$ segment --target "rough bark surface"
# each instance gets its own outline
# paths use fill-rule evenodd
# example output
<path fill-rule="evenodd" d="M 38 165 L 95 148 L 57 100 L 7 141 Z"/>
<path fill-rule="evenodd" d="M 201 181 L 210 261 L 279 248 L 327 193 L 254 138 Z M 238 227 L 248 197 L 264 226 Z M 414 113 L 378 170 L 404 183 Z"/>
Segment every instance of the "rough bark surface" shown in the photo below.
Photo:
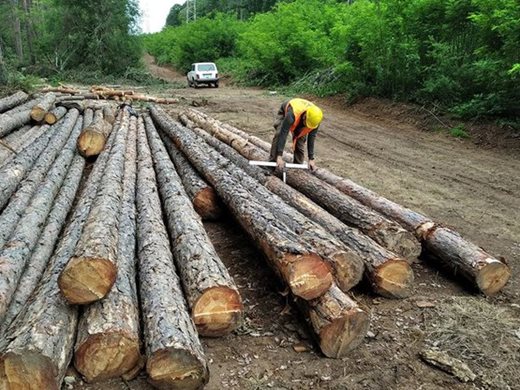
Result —
<path fill-rule="evenodd" d="M 19 184 L 33 165 L 47 145 L 52 135 L 54 128 L 50 132 L 47 126 L 42 126 L 42 134 L 32 143 L 25 148 L 19 153 L 0 167 L 0 176 L 2 179 L 0 182 L 0 211 L 7 203 Z"/>
<path fill-rule="evenodd" d="M 0 99 L 0 113 L 4 112 L 24 102 L 28 99 L 28 95 L 24 92 L 22 91 L 18 91 L 18 92 Z"/>
<path fill-rule="evenodd" d="M 56 159 L 68 143 L 69 136 L 73 130 L 78 117 L 78 113 L 75 109 L 67 117 L 53 132 L 52 137 L 48 145 L 40 155 L 25 178 L 18 187 L 0 216 L 0 247 L 2 247 L 13 231 L 17 223 L 38 187 L 42 182 Z"/>
<path fill-rule="evenodd" d="M 200 173 L 212 184 L 235 217 L 254 241 L 263 251 L 273 268 L 288 285 L 293 294 L 304 299 L 314 299 L 325 293 L 332 283 L 332 276 L 326 261 L 314 252 L 308 250 L 307 246 L 299 236 L 292 232 L 276 217 L 226 172 L 220 169 L 216 163 L 206 156 L 193 134 L 188 132 L 169 118 L 162 109 L 152 105 L 151 112 L 154 120 L 166 134 L 172 138 L 181 151 L 183 151 Z"/>
<path fill-rule="evenodd" d="M 383 246 L 410 261 L 414 261 L 420 253 L 420 245 L 416 238 L 397 223 L 386 218 L 344 194 L 332 186 L 315 177 L 309 172 L 295 169 L 287 173 L 287 183 L 302 192 L 346 224 L 357 228 Z M 206 119 L 191 111 L 187 111 L 188 117 L 216 137 L 234 148 L 247 158 L 253 160 L 268 160 L 269 154 L 265 151 L 232 132 L 222 127 L 219 122 L 210 118 Z"/>
<path fill-rule="evenodd" d="M 80 318 L 74 357 L 75 366 L 88 382 L 98 381 L 122 376 L 133 369 L 140 362 L 139 314 L 136 287 L 135 257 L 136 237 L 135 206 L 136 163 L 136 123 L 134 119 L 130 124 L 126 146 L 122 204 L 120 218 L 118 248 L 118 272 L 116 281 L 109 294 L 102 300 L 89 305 L 82 314 Z"/>
<path fill-rule="evenodd" d="M 361 344 L 368 330 L 370 321 L 368 313 L 359 307 L 357 303 L 347 295 L 340 290 L 337 286 L 333 285 L 326 294 L 315 300 L 310 301 L 296 300 L 303 312 L 307 314 L 307 318 L 312 328 L 318 337 L 320 347 L 324 355 L 331 358 L 341 358 L 347 356 L 349 352 Z"/>
<path fill-rule="evenodd" d="M 40 102 L 31 108 L 30 114 L 32 119 L 37 122 L 41 122 L 44 118 L 45 114 L 50 111 L 54 104 L 56 99 L 56 95 L 51 92 L 44 95 Z"/>
<path fill-rule="evenodd" d="M 221 217 L 222 213 L 222 208 L 215 190 L 205 181 L 200 176 L 181 152 L 175 146 L 169 138 L 165 137 L 163 139 L 165 145 L 179 175 L 186 191 L 192 202 L 194 208 L 203 220 L 215 220 Z"/>
<path fill-rule="evenodd" d="M 319 224 L 344 243 L 353 255 L 358 257 L 364 261 L 366 275 L 371 283 L 373 290 L 379 294 L 389 297 L 401 298 L 409 295 L 411 285 L 413 281 L 413 271 L 406 261 L 381 246 L 357 230 L 346 225 L 298 191 L 284 183 L 278 178 L 257 167 L 249 165 L 249 161 L 231 147 L 215 138 L 205 131 L 199 128 L 193 128 L 194 133 L 239 167 L 289 204 L 306 216 Z M 336 274 L 336 279 L 340 288 L 345 291 L 344 287 Z"/>
<path fill-rule="evenodd" d="M 64 117 L 67 112 L 67 108 L 63 107 L 56 107 L 50 111 L 45 114 L 44 118 L 46 123 L 50 125 L 52 125 L 62 118 L 63 117 Z"/>
<path fill-rule="evenodd" d="M 29 110 L 24 111 L 13 113 L 12 114 L 8 112 L 0 115 L 0 137 L 4 137 L 15 129 L 20 127 L 28 123 L 31 119 Z"/>
<path fill-rule="evenodd" d="M 25 111 L 29 111 L 36 105 L 41 101 L 41 96 L 37 97 L 17 106 L 3 113 L 6 114 L 13 114 L 19 112 Z"/>
<path fill-rule="evenodd" d="M 84 158 L 79 155 L 75 155 L 62 186 L 52 205 L 52 209 L 46 221 L 45 227 L 36 245 L 33 249 L 31 256 L 24 270 L 12 299 L 5 317 L 4 323 L 0 327 L 0 336 L 4 332 L 21 310 L 36 287 L 41 277 L 44 272 L 66 220 L 66 218 L 71 209 L 80 184 L 85 162 Z"/>
<path fill-rule="evenodd" d="M 101 299 L 107 295 L 115 281 L 117 273 L 117 252 L 118 230 L 123 189 L 122 182 L 124 171 L 125 142 L 129 126 L 129 115 L 125 110 L 103 177 L 100 189 L 86 223 L 74 254 L 60 276 L 59 281 L 59 287 L 66 299 L 72 304 L 87 304 Z"/>
<path fill-rule="evenodd" d="M 109 152 L 100 155 L 80 195 L 69 223 L 61 238 L 59 243 L 39 284 L 24 308 L 0 340 L 0 387 L 5 389 L 20 388 L 32 390 L 57 390 L 61 388 L 61 383 L 71 359 L 77 324 L 77 307 L 69 305 L 60 293 L 57 284 L 57 278 L 72 255 L 81 234 L 82 228 L 87 218 L 108 158 Z M 109 149 L 113 143 L 113 136 L 109 142 Z"/>
<path fill-rule="evenodd" d="M 96 156 L 104 149 L 106 141 L 112 129 L 112 125 L 103 118 L 103 110 L 96 110 L 93 121 L 83 129 L 78 139 L 77 146 L 80 153 L 86 157 Z"/>
<path fill-rule="evenodd" d="M 174 258 L 186 294 L 192 317 L 199 334 L 206 336 L 220 336 L 230 333 L 238 326 L 242 318 L 243 306 L 239 292 L 231 276 L 219 257 L 205 230 L 200 218 L 194 209 L 171 160 L 149 116 L 145 117 L 148 140 L 151 149 L 161 197 L 166 216 Z"/>
<path fill-rule="evenodd" d="M 54 199 L 59 191 L 74 156 L 74 144 L 81 128 L 81 121 L 76 122 L 78 116 L 76 111 L 67 120 L 66 126 L 62 128 L 64 134 L 70 134 L 69 139 L 54 162 L 46 177 L 39 186 L 25 208 L 22 216 L 15 222 L 12 234 L 0 253 L 0 322 L 3 322 L 8 307 L 32 250 L 36 244 L 43 229 L 48 215 L 51 211 Z M 9 220 L 5 220 L 4 224 L 10 224 Z M 74 127 L 71 132 L 69 126 Z"/>
<path fill-rule="evenodd" d="M 11 156 L 19 152 L 21 144 L 27 133 L 31 130 L 31 126 L 26 125 L 12 132 L 8 135 L 0 140 L 4 144 L 1 144 L 0 145 L 0 167 L 3 163 L 3 162 Z M 9 149 L 2 145 L 5 144 L 9 146 Z M 11 149 L 14 149 L 14 154 L 13 152 Z"/>
<path fill-rule="evenodd" d="M 169 240 L 163 220 L 155 173 L 144 128 L 141 124 L 138 131 L 138 169 L 136 202 L 138 214 L 137 232 L 140 291 L 142 316 L 144 325 L 144 336 L 147 360 L 146 369 L 152 383 L 159 388 L 180 389 L 199 389 L 207 382 L 209 373 L 206 360 L 193 322 L 189 314 L 178 276 L 176 275 Z"/>

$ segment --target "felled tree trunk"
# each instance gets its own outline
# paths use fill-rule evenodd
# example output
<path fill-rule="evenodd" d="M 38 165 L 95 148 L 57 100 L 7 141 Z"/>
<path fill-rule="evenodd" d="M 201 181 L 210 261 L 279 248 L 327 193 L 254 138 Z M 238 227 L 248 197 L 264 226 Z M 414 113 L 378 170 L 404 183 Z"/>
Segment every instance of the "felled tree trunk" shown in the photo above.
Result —
<path fill-rule="evenodd" d="M 49 389 L 56 390 L 61 389 L 61 383 L 71 359 L 77 324 L 77 307 L 70 305 L 61 295 L 57 285 L 58 277 L 72 255 L 80 236 L 84 222 L 88 215 L 107 161 L 109 153 L 105 152 L 97 160 L 80 195 L 69 223 L 61 237 L 60 241 L 38 286 L 27 303 L 24 310 L 17 317 L 0 340 L 0 388 L 21 388 L 33 390 Z M 111 137 L 108 149 L 113 143 L 113 137 Z"/>
<path fill-rule="evenodd" d="M 41 277 L 44 272 L 66 220 L 67 215 L 71 209 L 81 180 L 82 174 L 85 164 L 84 158 L 79 155 L 75 155 L 62 186 L 52 205 L 52 209 L 48 217 L 43 231 L 36 245 L 33 250 L 30 258 L 26 265 L 10 304 L 3 323 L 0 327 L 0 336 L 4 332 L 22 309 L 39 282 Z"/>
<path fill-rule="evenodd" d="M 347 354 L 361 344 L 368 330 L 370 320 L 367 312 L 360 308 L 356 302 L 340 290 L 337 286 L 333 285 L 326 294 L 315 300 L 309 301 L 297 300 L 297 303 L 305 314 L 312 328 L 318 337 L 320 348 L 325 356 L 332 358 L 341 358 L 347 356 Z"/>
<path fill-rule="evenodd" d="M 187 389 L 199 389 L 207 382 L 209 373 L 206 360 L 192 320 L 188 312 L 179 279 L 175 272 L 174 264 L 167 233 L 164 225 L 156 179 L 144 128 L 140 127 L 138 134 L 138 169 L 136 202 L 138 215 L 137 220 L 137 246 L 142 318 L 144 325 L 144 336 L 147 360 L 146 369 L 153 385 L 160 388 Z"/>
<path fill-rule="evenodd" d="M 29 111 L 36 105 L 41 101 L 42 98 L 43 97 L 39 96 L 15 107 L 3 113 L 4 114 L 12 115 L 13 114 L 24 111 Z"/>
<path fill-rule="evenodd" d="M 37 122 L 41 122 L 43 120 L 46 113 L 51 110 L 56 100 L 56 95 L 52 92 L 44 95 L 39 103 L 32 107 L 30 115 L 33 120 Z"/>
<path fill-rule="evenodd" d="M 261 205 L 252 195 L 241 186 L 226 172 L 219 169 L 216 163 L 206 156 L 192 135 L 186 132 L 172 121 L 163 111 L 156 106 L 152 106 L 151 111 L 153 119 L 167 135 L 171 137 L 179 148 L 186 154 L 197 169 L 212 184 L 235 217 L 256 243 L 263 251 L 273 268 L 288 285 L 293 294 L 304 299 L 314 299 L 325 293 L 332 283 L 332 276 L 326 261 L 314 252 L 309 250 L 303 240 L 294 233 L 288 230 L 286 226 L 266 208 Z"/>
<path fill-rule="evenodd" d="M 82 314 L 79 323 L 74 358 L 75 366 L 88 382 L 94 382 L 122 376 L 133 369 L 138 363 L 140 359 L 139 314 L 135 280 L 135 257 L 136 235 L 135 208 L 136 156 L 136 124 L 134 119 L 130 124 L 126 146 L 122 204 L 120 218 L 118 248 L 118 272 L 116 282 L 108 295 L 102 300 L 89 305 Z"/>
<path fill-rule="evenodd" d="M 384 247 L 410 261 L 414 261 L 420 253 L 420 245 L 415 237 L 395 222 L 391 221 L 344 194 L 332 186 L 315 177 L 311 173 L 295 169 L 287 173 L 287 183 L 302 192 L 346 224 L 357 228 Z M 241 137 L 223 128 L 218 121 L 210 119 L 206 120 L 188 111 L 188 117 L 222 141 L 233 147 L 245 157 L 252 160 L 268 160 L 269 154 Z"/>
<path fill-rule="evenodd" d="M 94 302 L 106 296 L 114 284 L 117 273 L 117 246 L 120 211 L 123 188 L 122 183 L 124 167 L 125 142 L 129 125 L 129 114 L 125 111 L 105 170 L 100 189 L 85 225 L 80 239 L 74 254 L 60 276 L 58 281 L 60 289 L 65 298 L 72 304 L 85 304 Z"/>
<path fill-rule="evenodd" d="M 115 113 L 112 107 L 110 106 L 104 106 L 103 109 L 103 116 L 106 122 L 107 122 L 111 125 L 113 125 L 115 121 Z"/>
<path fill-rule="evenodd" d="M 164 137 L 163 140 L 165 145 L 179 175 L 186 191 L 192 202 L 194 208 L 203 220 L 217 220 L 222 214 L 222 208 L 215 190 L 201 178 L 197 171 L 196 171 L 168 137 Z"/>
<path fill-rule="evenodd" d="M 0 99 L 0 113 L 4 112 L 24 102 L 28 99 L 28 95 L 24 92 L 22 91 L 18 91 L 18 92 Z"/>
<path fill-rule="evenodd" d="M 27 203 L 27 207 L 23 207 L 24 212 L 22 216 L 16 215 L 16 222 L 12 223 L 9 219 L 3 220 L 3 224 L 13 224 L 13 231 L 0 254 L 0 322 L 3 322 L 4 317 L 31 252 L 38 240 L 48 215 L 52 208 L 53 202 L 63 182 L 74 155 L 74 145 L 81 128 L 81 121 L 76 123 L 78 116 L 78 112 L 72 113 L 63 127 L 64 134 L 70 134 L 69 140 L 60 151 L 60 155 L 53 163 L 45 178 Z"/>
<path fill-rule="evenodd" d="M 381 246 L 357 230 L 346 225 L 316 204 L 300 192 L 284 183 L 278 178 L 255 166 L 251 166 L 248 161 L 235 150 L 200 128 L 194 128 L 193 132 L 247 173 L 301 213 L 319 224 L 344 243 L 353 254 L 364 261 L 366 276 L 370 280 L 373 290 L 379 294 L 387 297 L 400 298 L 408 296 L 413 282 L 413 270 L 406 261 Z M 338 286 L 345 291 L 343 284 L 337 279 Z"/>
<path fill-rule="evenodd" d="M 206 336 L 220 336 L 230 333 L 238 326 L 242 317 L 243 308 L 241 298 L 237 288 L 227 269 L 220 259 L 187 195 L 184 190 L 182 183 L 150 118 L 146 117 L 146 129 L 156 171 L 157 179 L 171 239 L 174 257 L 191 311 L 191 315 L 199 334 Z"/>
<path fill-rule="evenodd" d="M 31 119 L 30 115 L 30 111 L 22 111 L 15 113 L 10 113 L 8 112 L 0 115 L 0 137 L 3 137 L 11 132 L 16 129 L 28 123 Z"/>
<path fill-rule="evenodd" d="M 62 107 L 57 107 L 46 113 L 44 117 L 46 123 L 50 125 L 52 125 L 62 118 L 63 117 L 64 117 L 67 112 L 67 108 L 60 106 Z"/>
<path fill-rule="evenodd" d="M 104 149 L 106 141 L 112 129 L 112 125 L 103 119 L 103 110 L 97 110 L 94 120 L 88 126 L 84 128 L 79 137 L 77 145 L 79 152 L 85 157 L 89 157 L 96 156 Z"/>
<path fill-rule="evenodd" d="M 3 165 L 3 162 L 13 155 L 17 154 L 23 141 L 26 137 L 26 134 L 31 131 L 31 126 L 26 125 L 12 132 L 8 135 L 0 140 L 3 143 L 0 143 L 0 166 Z M 6 145 L 9 147 L 4 147 Z"/>

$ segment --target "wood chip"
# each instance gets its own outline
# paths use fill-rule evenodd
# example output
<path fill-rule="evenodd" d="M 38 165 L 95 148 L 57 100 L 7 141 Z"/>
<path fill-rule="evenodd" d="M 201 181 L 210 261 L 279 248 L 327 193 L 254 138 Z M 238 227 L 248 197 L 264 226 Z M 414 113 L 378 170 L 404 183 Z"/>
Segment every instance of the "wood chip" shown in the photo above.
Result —
<path fill-rule="evenodd" d="M 302 343 L 296 343 L 298 344 L 294 344 L 293 347 L 294 351 L 299 353 L 304 352 L 308 352 L 309 350 L 308 346 Z"/>
<path fill-rule="evenodd" d="M 420 308 L 432 308 L 436 306 L 436 304 L 432 302 L 428 301 L 420 300 L 421 301 L 416 301 L 416 306 Z"/>
<path fill-rule="evenodd" d="M 423 350 L 420 355 L 423 360 L 428 363 L 454 376 L 462 382 L 474 381 L 476 379 L 477 375 L 473 373 L 467 364 L 458 359 L 454 358 L 450 356 L 445 352 L 436 350 Z"/>

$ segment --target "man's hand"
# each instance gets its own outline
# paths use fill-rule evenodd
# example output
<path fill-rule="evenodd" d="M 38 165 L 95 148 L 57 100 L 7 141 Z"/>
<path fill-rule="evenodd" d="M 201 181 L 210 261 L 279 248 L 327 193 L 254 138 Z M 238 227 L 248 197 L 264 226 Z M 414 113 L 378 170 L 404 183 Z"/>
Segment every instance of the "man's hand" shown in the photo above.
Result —
<path fill-rule="evenodd" d="M 283 156 L 278 156 L 276 160 L 277 168 L 277 170 L 282 171 L 283 171 L 285 167 L 285 163 L 282 157 Z"/>
<path fill-rule="evenodd" d="M 308 165 L 311 171 L 317 170 L 316 169 L 316 164 L 314 159 L 308 161 Z"/>

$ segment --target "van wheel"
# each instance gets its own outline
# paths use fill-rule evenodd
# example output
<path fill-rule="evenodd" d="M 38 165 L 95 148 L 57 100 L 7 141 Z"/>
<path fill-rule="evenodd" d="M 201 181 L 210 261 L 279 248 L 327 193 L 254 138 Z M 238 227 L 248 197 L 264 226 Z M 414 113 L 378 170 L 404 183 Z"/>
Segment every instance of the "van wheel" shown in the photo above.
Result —
<path fill-rule="evenodd" d="M 215 82 L 214 84 L 215 88 L 218 88 L 219 86 L 219 82 Z"/>

